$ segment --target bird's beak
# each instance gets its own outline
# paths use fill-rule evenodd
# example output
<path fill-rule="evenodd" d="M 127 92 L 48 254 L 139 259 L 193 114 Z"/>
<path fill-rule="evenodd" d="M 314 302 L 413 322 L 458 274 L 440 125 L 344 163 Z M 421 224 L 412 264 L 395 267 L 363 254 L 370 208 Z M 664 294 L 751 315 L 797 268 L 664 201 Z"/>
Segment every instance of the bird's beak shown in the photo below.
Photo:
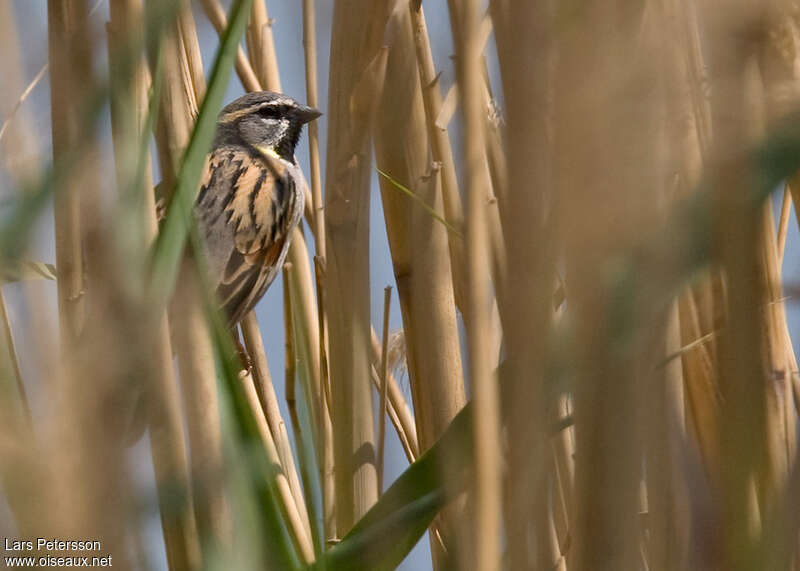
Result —
<path fill-rule="evenodd" d="M 317 118 L 323 114 L 317 108 L 301 105 L 294 110 L 295 116 L 299 119 L 302 124 L 307 123 Z"/>

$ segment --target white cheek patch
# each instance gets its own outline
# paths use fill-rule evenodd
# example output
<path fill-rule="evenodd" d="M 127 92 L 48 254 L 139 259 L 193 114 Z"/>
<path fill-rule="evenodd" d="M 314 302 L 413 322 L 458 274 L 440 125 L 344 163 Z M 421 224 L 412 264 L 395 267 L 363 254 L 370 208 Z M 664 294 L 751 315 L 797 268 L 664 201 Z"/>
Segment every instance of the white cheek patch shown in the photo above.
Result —
<path fill-rule="evenodd" d="M 288 131 L 290 125 L 288 119 L 282 119 L 278 120 L 271 118 L 262 118 L 262 121 L 266 124 L 271 126 L 275 131 L 275 139 L 278 140 L 282 139 Z"/>

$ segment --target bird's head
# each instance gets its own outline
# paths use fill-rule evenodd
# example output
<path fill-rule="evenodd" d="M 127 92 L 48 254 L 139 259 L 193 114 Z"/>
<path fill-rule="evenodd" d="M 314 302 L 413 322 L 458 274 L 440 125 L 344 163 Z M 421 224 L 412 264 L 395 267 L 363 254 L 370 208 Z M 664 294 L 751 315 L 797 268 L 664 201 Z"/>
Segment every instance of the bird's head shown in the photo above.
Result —
<path fill-rule="evenodd" d="M 303 125 L 321 115 L 318 110 L 301 104 L 289 97 L 282 94 L 266 91 L 246 94 L 228 105 L 221 111 L 218 120 L 216 144 L 245 144 L 267 155 L 276 155 L 293 163 L 295 150 Z"/>

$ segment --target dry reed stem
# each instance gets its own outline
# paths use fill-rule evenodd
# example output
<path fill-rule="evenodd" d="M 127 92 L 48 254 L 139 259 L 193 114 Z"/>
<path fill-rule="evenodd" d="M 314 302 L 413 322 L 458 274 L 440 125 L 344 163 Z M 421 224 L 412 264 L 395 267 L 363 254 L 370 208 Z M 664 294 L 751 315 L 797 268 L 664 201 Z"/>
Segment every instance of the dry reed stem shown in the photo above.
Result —
<path fill-rule="evenodd" d="M 319 416 L 322 420 L 322 441 L 319 445 L 322 450 L 322 459 L 321 466 L 323 481 L 324 520 L 326 529 L 326 539 L 334 538 L 333 523 L 333 481 L 332 428 L 329 411 L 331 406 L 328 361 L 328 331 L 325 301 L 325 291 L 324 274 L 326 251 L 325 221 L 322 198 L 321 167 L 319 145 L 319 123 L 315 120 L 308 125 L 309 151 L 310 185 L 311 197 L 310 206 L 312 211 L 311 222 L 315 242 L 314 271 L 316 290 L 317 312 L 319 339 L 319 381 L 322 387 L 322 393 L 318 404 Z M 316 20 L 314 0 L 303 0 L 303 39 L 307 105 L 315 108 L 319 107 L 316 35 Z"/>
<path fill-rule="evenodd" d="M 567 571 L 567 561 L 561 552 L 552 512 L 547 505 L 543 504 L 538 507 L 538 511 L 533 518 L 534 530 L 535 530 L 538 553 L 538 568 L 543 569 L 549 569 L 555 571 Z"/>
<path fill-rule="evenodd" d="M 0 323 L 3 331 L 5 350 L 7 357 L 6 361 L 14 378 L 14 384 L 16 385 L 21 406 L 28 423 L 32 421 L 29 403 L 20 371 L 18 358 L 7 310 L 4 293 L 0 289 Z"/>
<path fill-rule="evenodd" d="M 4 113 L 5 118 L 2 125 L 0 128 L 0 140 L 1 140 L 12 124 L 14 118 L 24 102 L 45 75 L 49 67 L 46 63 L 20 95 L 13 107 L 8 113 Z"/>
<path fill-rule="evenodd" d="M 220 480 L 223 469 L 222 442 L 217 389 L 212 343 L 203 308 L 202 295 L 195 289 L 201 287 L 188 261 L 182 265 L 178 288 L 170 312 L 170 323 L 176 346 L 189 439 L 194 506 L 199 532 L 205 537 L 210 537 L 219 545 L 227 545 L 231 540 L 230 513 Z M 182 33 L 193 34 L 193 25 L 188 22 L 189 14 L 179 14 L 176 24 L 169 26 L 162 40 L 163 74 L 163 87 L 156 133 L 162 175 L 167 188 L 174 188 L 179 164 L 190 135 L 199 104 L 196 94 L 204 92 L 204 79 L 196 75 L 202 72 L 202 66 L 190 63 L 197 54 L 197 37 Z"/>
<path fill-rule="evenodd" d="M 682 344 L 679 302 L 676 298 L 668 311 L 663 332 L 652 349 L 654 355 L 661 353 L 666 358 L 652 369 L 648 388 L 642 395 L 643 424 L 646 431 L 645 452 L 648 511 L 647 530 L 649 541 L 643 543 L 642 552 L 650 569 L 658 571 L 687 569 L 689 564 L 689 538 L 685 531 L 689 525 L 687 476 L 681 471 L 681 457 L 686 440 L 686 419 L 684 386 L 689 379 L 684 378 L 684 364 L 678 357 L 692 350 Z M 678 6 L 679 1 L 663 2 L 654 15 L 660 18 L 661 23 L 655 31 L 659 48 L 659 61 L 665 77 L 660 87 L 664 98 L 664 111 L 667 116 L 686 118 L 685 121 L 666 121 L 656 142 L 662 144 L 665 171 L 679 173 L 675 181 L 665 180 L 661 192 L 667 205 L 698 183 L 696 169 L 702 162 L 695 117 L 695 108 L 688 88 L 690 84 L 686 47 L 677 41 L 685 34 L 684 15 Z M 714 338 L 714 333 L 700 338 L 702 343 Z"/>
<path fill-rule="evenodd" d="M 552 473 L 554 494 L 554 500 L 553 515 L 561 553 L 567 558 L 567 564 L 571 560 L 572 527 L 574 523 L 575 511 L 575 456 L 574 427 L 569 427 L 561 431 L 551 439 L 554 461 L 554 468 Z M 555 409 L 558 418 L 565 418 L 570 414 L 569 397 L 565 395 L 558 398 Z"/>
<path fill-rule="evenodd" d="M 304 497 L 293 455 L 289 438 L 285 423 L 281 415 L 277 398 L 269 371 L 261 333 L 259 329 L 255 312 L 251 310 L 244 318 L 240 324 L 247 352 L 253 364 L 252 375 L 261 407 L 261 412 L 265 417 L 277 449 L 281 465 L 288 480 L 295 504 L 309 536 L 311 535 L 311 529 Z"/>
<path fill-rule="evenodd" d="M 409 2 L 418 70 L 432 159 L 441 164 L 442 193 L 445 219 L 456 229 L 463 229 L 463 210 L 459 193 L 453 154 L 447 130 L 437 127 L 436 120 L 442 110 L 442 96 L 433 58 L 423 9 L 420 2 L 416 8 L 413 2 Z M 463 312 L 465 308 L 465 256 L 463 239 L 448 234 L 448 244 L 455 302 Z"/>
<path fill-rule="evenodd" d="M 364 3 L 353 0 L 337 0 L 334 6 L 330 53 L 331 57 L 329 78 L 327 170 L 325 196 L 326 220 L 326 300 L 330 349 L 329 359 L 333 420 L 335 424 L 334 444 L 337 523 L 338 534 L 345 534 L 378 498 L 375 465 L 373 405 L 369 374 L 370 319 L 369 314 L 369 202 L 370 170 L 369 133 L 374 107 L 384 80 L 386 52 L 380 49 L 387 9 L 385 1 Z"/>
<path fill-rule="evenodd" d="M 778 256 L 774 222 L 771 203 L 767 202 L 761 210 L 762 235 L 760 245 L 760 263 L 767 303 L 765 314 L 767 357 L 772 377 L 765 388 L 767 441 L 764 443 L 768 454 L 767 472 L 762 476 L 761 502 L 771 505 L 784 488 L 796 453 L 796 416 L 792 395 L 791 373 L 792 366 L 786 350 L 792 351 L 791 344 L 786 343 L 783 331 L 787 328 L 784 298 L 781 283 L 781 270 Z"/>
<path fill-rule="evenodd" d="M 309 172 L 313 211 L 313 223 L 312 227 L 315 240 L 316 255 L 324 259 L 326 250 L 325 246 L 324 213 L 322 203 L 322 188 L 319 143 L 319 126 L 316 120 L 308 124 L 309 154 Z M 303 37 L 306 89 L 306 104 L 317 109 L 319 104 L 318 87 L 315 4 L 314 0 L 303 0 Z M 319 315 L 324 316 L 323 307 L 320 300 Z M 325 331 L 322 326 L 320 330 Z"/>
<path fill-rule="evenodd" d="M 792 202 L 792 198 L 788 183 L 784 189 L 778 227 L 777 238 L 777 254 L 779 267 L 782 267 L 785 252 L 786 242 L 788 231 L 789 220 L 791 216 Z"/>
<path fill-rule="evenodd" d="M 760 217 L 754 216 L 747 200 L 748 166 L 737 159 L 753 138 L 753 106 L 749 99 L 747 61 L 752 58 L 755 45 L 741 43 L 741 33 L 756 23 L 758 9 L 736 1 L 724 13 L 706 12 L 708 40 L 715 46 L 710 58 L 712 118 L 715 145 L 710 154 L 709 164 L 714 170 L 713 188 L 715 239 L 726 278 L 727 298 L 727 321 L 718 346 L 719 381 L 724 403 L 721 411 L 722 541 L 718 564 L 733 571 L 753 568 L 755 549 L 752 532 L 761 524 L 757 501 L 749 499 L 755 478 L 763 473 L 765 457 L 759 450 L 767 441 L 765 353 L 768 349 L 762 305 L 765 294 L 759 251 L 764 229 Z"/>
<path fill-rule="evenodd" d="M 292 242 L 287 259 L 290 264 L 289 284 L 292 294 L 293 317 L 298 324 L 300 346 L 297 351 L 299 357 L 308 370 L 309 394 L 314 401 L 308 405 L 312 428 L 317 445 L 321 447 L 323 440 L 323 419 L 328 410 L 323 406 L 323 388 L 320 376 L 319 333 L 319 322 L 314 295 L 309 256 L 304 236 L 300 229 L 294 229 L 292 238 Z M 322 452 L 318 450 L 320 461 Z"/>
<path fill-rule="evenodd" d="M 272 30 L 272 22 L 268 15 L 265 0 L 256 0 L 253 4 L 251 18 L 246 31 L 248 50 L 253 67 L 264 89 L 277 92 L 281 91 L 280 75 L 279 74 Z"/>
<path fill-rule="evenodd" d="M 796 461 L 797 440 L 795 426 L 797 419 L 797 411 L 793 405 L 793 391 L 797 378 L 795 373 L 797 366 L 793 347 L 788 334 L 788 327 L 781 283 L 781 270 L 792 203 L 794 196 L 790 188 L 796 176 L 787 182 L 784 192 L 777 239 L 775 235 L 771 204 L 767 203 L 762 211 L 764 236 L 761 245 L 761 262 L 767 294 L 768 305 L 766 313 L 768 329 L 767 336 L 772 364 L 773 382 L 767 388 L 767 422 L 773 485 L 772 493 L 780 493 L 789 477 L 789 470 Z M 770 95 L 779 90 L 783 83 L 795 81 L 797 76 L 796 63 L 798 57 L 796 21 L 785 7 L 772 13 L 766 23 L 769 27 L 766 40 L 762 43 L 759 60 L 765 95 L 764 107 L 769 125 L 782 121 L 784 111 L 781 106 L 770 105 Z M 767 501 L 774 501 L 767 495 Z"/>
<path fill-rule="evenodd" d="M 472 0 L 461 3 L 460 15 L 450 2 L 454 43 L 457 48 L 456 68 L 464 121 L 464 161 L 466 172 L 466 224 L 468 303 L 471 324 L 467 329 L 467 343 L 469 350 L 469 373 L 475 410 L 473 434 L 475 441 L 474 530 L 475 568 L 479 571 L 487 571 L 500 568 L 500 552 L 499 535 L 502 499 L 501 477 L 499 400 L 496 383 L 488 353 L 486 333 L 489 329 L 490 286 L 487 269 L 489 258 L 486 203 L 488 184 L 484 151 L 485 109 L 484 105 L 479 37 L 480 27 L 479 2 Z"/>
<path fill-rule="evenodd" d="M 304 371 L 303 377 L 309 383 L 306 393 L 310 398 L 309 411 L 323 490 L 324 517 L 326 533 L 333 537 L 335 528 L 333 520 L 334 504 L 334 474 L 332 450 L 332 431 L 331 416 L 321 375 L 320 361 L 319 320 L 314 301 L 314 291 L 310 273 L 311 269 L 304 234 L 295 228 L 288 256 L 289 266 L 288 285 L 291 289 L 292 315 L 297 336 L 298 345 L 295 349 Z"/>
<path fill-rule="evenodd" d="M 280 468 L 274 476 L 278 494 L 278 502 L 286 519 L 287 528 L 303 563 L 310 564 L 314 562 L 314 550 L 309 531 L 294 499 L 289 482 L 284 471 Z M 241 378 L 247 400 L 256 422 L 258 430 L 261 436 L 270 466 L 281 467 L 279 454 L 262 409 L 252 376 L 243 371 Z"/>
<path fill-rule="evenodd" d="M 719 416 L 720 398 L 718 393 L 717 374 L 707 344 L 691 345 L 701 337 L 698 313 L 694 297 L 688 291 L 679 298 L 681 341 L 683 347 L 692 345 L 692 349 L 683 353 L 682 358 L 686 399 L 701 453 L 706 471 L 712 482 L 719 483 Z"/>
<path fill-rule="evenodd" d="M 33 437 L 31 415 L 18 367 L 13 338 L 8 319 L 4 295 L 0 291 L 0 316 L 3 322 L 0 332 L 0 370 L 2 374 L 0 409 L 4 421 L 0 434 L 0 480 L 18 535 L 26 539 L 33 539 L 42 533 L 42 524 L 51 516 L 47 512 L 52 510 L 52 499 L 44 491 L 47 486 L 44 482 L 47 474 L 39 464 L 40 447 Z"/>
<path fill-rule="evenodd" d="M 55 507 L 53 517 L 60 535 L 97 537 L 112 553 L 124 549 L 126 531 L 123 526 L 131 514 L 131 490 L 125 467 L 124 448 L 121 441 L 132 407 L 134 395 L 123 382 L 131 372 L 129 367 L 135 359 L 123 352 L 129 348 L 123 341 L 130 332 L 130 304 L 118 278 L 116 259 L 108 234 L 109 226 L 99 174 L 99 144 L 95 125 L 86 123 L 86 111 L 95 84 L 93 72 L 94 51 L 86 2 L 48 3 L 52 83 L 53 149 L 54 163 L 71 162 L 67 180 L 56 191 L 56 221 L 64 224 L 58 200 L 68 203 L 70 232 L 79 237 L 72 260 L 84 260 L 87 266 L 75 269 L 84 285 L 91 282 L 91 318 L 77 314 L 63 315 L 62 382 L 52 413 L 58 432 L 53 437 L 52 464 L 59 473 L 58 486 L 64 502 Z M 119 565 L 129 565 L 127 554 L 122 551 Z M 84 321 L 83 326 L 68 319 Z M 67 284 L 70 277 L 60 274 Z M 100 315 L 108 319 L 101 325 Z"/>
<path fill-rule="evenodd" d="M 181 0 L 181 7 L 178 17 L 178 22 L 183 50 L 185 54 L 185 61 L 188 68 L 194 95 L 194 101 L 199 104 L 203 99 L 206 91 L 206 84 L 198 39 L 194 19 L 192 13 L 190 0 Z"/>
<path fill-rule="evenodd" d="M 379 397 L 378 416 L 377 467 L 378 493 L 382 495 L 383 485 L 384 461 L 387 406 L 388 378 L 388 349 L 389 327 L 389 319 L 391 303 L 391 286 L 386 286 L 384 293 L 384 302 L 382 336 L 382 342 Z"/>
<path fill-rule="evenodd" d="M 646 416 L 643 420 L 648 432 L 647 437 L 646 459 L 647 465 L 646 476 L 648 507 L 648 524 L 647 563 L 653 571 L 688 569 L 688 539 L 684 531 L 690 525 L 687 520 L 684 476 L 679 472 L 681 447 L 685 434 L 685 423 L 682 364 L 678 359 L 672 359 L 663 367 L 656 367 L 646 395 L 647 402 L 643 410 Z M 668 356 L 680 350 L 681 345 L 678 303 L 674 302 L 670 309 L 664 334 L 663 353 Z"/>
<path fill-rule="evenodd" d="M 278 444 L 277 448 L 298 510 L 310 536 L 310 525 L 295 463 L 292 455 L 287 432 L 277 404 L 269 373 L 260 329 L 254 312 L 250 312 L 243 320 L 241 327 L 247 350 L 254 362 L 255 369 L 254 374 L 259 397 L 273 437 Z M 242 83 L 247 91 L 261 91 L 261 85 L 243 51 L 239 48 L 236 61 L 236 69 Z M 225 30 L 227 23 L 224 11 L 217 0 L 204 0 L 203 5 L 219 36 Z M 265 39 L 251 26 L 248 30 L 248 38 L 254 42 L 253 46 L 266 42 L 265 49 L 273 51 L 271 34 Z M 266 18 L 263 3 L 259 6 L 259 2 L 254 2 L 253 7 L 254 14 L 253 20 Z M 264 73 L 274 87 L 277 81 L 277 63 Z M 261 51 L 260 47 L 251 52 L 252 58 L 257 59 Z"/>
<path fill-rule="evenodd" d="M 192 491 L 194 507 L 198 531 L 205 541 L 213 541 L 220 547 L 232 545 L 232 517 L 224 495 L 224 463 L 218 394 L 216 381 L 214 351 L 208 329 L 206 315 L 204 310 L 200 279 L 189 265 L 193 262 L 185 261 L 181 272 L 180 293 L 174 298 L 171 314 L 174 345 L 177 354 L 190 448 Z"/>
<path fill-rule="evenodd" d="M 508 421 L 509 443 L 505 520 L 511 566 L 524 569 L 536 562 L 549 567 L 565 565 L 559 547 L 550 536 L 556 537 L 553 516 L 547 500 L 547 485 L 551 465 L 547 421 L 563 411 L 566 403 L 549 403 L 543 379 L 547 342 L 553 318 L 552 294 L 555 229 L 552 219 L 545 219 L 543 213 L 552 196 L 550 132 L 552 76 L 552 37 L 553 16 L 548 6 L 513 0 L 506 4 L 506 13 L 496 6 L 492 14 L 508 23 L 495 31 L 506 93 L 508 158 L 504 155 L 498 125 L 488 114 L 484 116 L 489 171 L 497 198 L 488 210 L 497 300 L 504 327 L 508 389 L 512 395 Z M 570 429 L 566 429 L 553 441 L 556 464 L 561 468 L 560 479 L 554 480 L 564 501 L 566 526 L 573 516 L 574 474 Z M 485 67 L 481 64 L 480 95 L 486 110 L 492 101 Z M 529 555 L 528 535 L 531 525 L 538 539 L 536 557 Z M 513 268 L 514 279 L 506 281 L 507 266 Z"/>
<path fill-rule="evenodd" d="M 292 309 L 299 310 L 301 340 L 300 349 L 303 361 L 307 366 L 308 380 L 311 384 L 309 393 L 313 402 L 308 403 L 323 492 L 323 517 L 327 537 L 335 536 L 333 481 L 334 476 L 333 457 L 331 450 L 332 440 L 332 430 L 329 407 L 323 396 L 322 385 L 323 379 L 320 357 L 325 349 L 325 338 L 320 335 L 320 325 L 324 327 L 325 321 L 322 304 L 318 314 L 311 283 L 309 263 L 305 240 L 301 231 L 295 228 L 287 260 L 292 273 L 289 283 L 294 288 Z M 265 89 L 281 92 L 281 83 L 271 26 L 264 1 L 257 1 L 253 7 L 253 21 L 248 29 L 248 40 L 251 46 L 250 56 Z M 306 199 L 306 217 L 313 210 L 307 185 L 304 180 Z M 309 222 L 316 228 L 317 213 L 313 212 Z M 256 22 L 261 23 L 257 30 Z"/>
<path fill-rule="evenodd" d="M 654 88 L 658 81 L 657 52 L 652 31 L 642 23 L 642 11 L 626 3 L 588 2 L 553 35 L 558 59 L 555 72 L 554 139 L 553 159 L 557 211 L 565 245 L 571 321 L 576 326 L 571 354 L 575 362 L 576 501 L 574 570 L 636 568 L 640 561 L 638 486 L 641 480 L 641 437 L 630 427 L 638 425 L 641 381 L 637 374 L 647 361 L 647 332 L 660 325 L 641 321 L 641 314 L 651 313 L 650 300 L 638 298 L 631 290 L 622 295 L 616 282 L 616 261 L 628 254 L 646 228 L 658 221 L 657 198 L 663 180 L 657 154 L 653 151 L 652 136 L 659 132 L 660 95 Z M 646 287 L 654 277 L 636 275 L 636 288 Z"/>
<path fill-rule="evenodd" d="M 413 448 L 413 444 L 409 439 L 404 431 L 402 423 L 394 407 L 392 406 L 391 401 L 387 401 L 386 413 L 393 424 L 402 447 L 410 464 L 416 460 L 417 456 Z M 373 365 L 370 372 L 372 381 L 375 388 L 379 395 L 382 388 L 382 380 L 378 368 L 380 366 Z M 393 378 L 390 371 L 388 377 L 390 386 Z"/>
<path fill-rule="evenodd" d="M 261 91 L 261 85 L 241 46 L 238 46 L 235 62 L 235 69 L 245 90 L 249 92 Z M 227 27 L 227 17 L 224 10 L 218 0 L 202 0 L 202 4 L 205 12 L 209 20 L 219 36 L 221 36 Z"/>
<path fill-rule="evenodd" d="M 172 568 L 187 568 L 199 565 L 199 545 L 191 503 L 185 502 L 176 508 L 168 489 L 174 485 L 185 491 L 189 491 L 189 484 L 184 432 L 177 384 L 172 363 L 172 351 L 166 316 L 164 311 L 161 316 L 153 316 L 149 376 L 143 392 L 147 405 L 150 445 L 161 512 L 161 518 L 168 563 Z M 142 56 L 131 77 L 129 89 L 122 91 L 130 94 L 130 111 L 124 105 L 119 110 L 112 99 L 112 119 L 116 115 L 115 150 L 128 153 L 122 149 L 136 149 L 144 130 L 148 105 L 147 96 L 148 74 Z M 142 38 L 143 33 L 141 0 L 112 0 L 110 8 L 109 43 L 113 53 L 119 53 L 127 38 Z M 152 244 L 158 231 L 154 194 L 149 190 L 153 187 L 149 153 L 145 165 L 142 194 L 143 200 L 141 216 L 144 243 L 143 249 Z M 133 168 L 132 164 L 122 178 L 121 182 L 131 176 Z M 118 169 L 127 163 L 118 161 Z"/>
<path fill-rule="evenodd" d="M 79 187 L 68 187 L 64 191 L 55 193 L 54 199 L 56 264 L 58 276 L 57 282 L 61 336 L 63 348 L 68 354 L 74 350 L 75 339 L 81 328 L 83 309 L 83 257 L 81 243 L 80 216 L 80 196 Z M 77 94 L 77 69 L 72 73 L 70 42 L 75 33 L 73 20 L 70 14 L 81 2 L 60 2 L 48 0 L 48 13 L 49 60 L 51 65 L 51 90 L 53 155 L 56 159 L 68 152 L 78 139 L 77 127 L 80 120 L 80 98 Z"/>
<path fill-rule="evenodd" d="M 254 313 L 250 312 L 241 325 L 250 356 L 255 355 L 258 386 L 264 413 L 269 423 L 289 486 L 296 511 L 301 519 L 307 537 L 311 537 L 310 524 L 296 466 L 292 455 L 284 422 L 281 416 L 270 380 L 260 331 Z M 247 29 L 246 35 L 252 67 L 250 62 L 243 58 L 241 49 L 237 58 L 237 71 L 246 89 L 262 87 L 274 91 L 280 91 L 280 81 L 270 23 L 263 0 L 253 3 L 251 19 Z M 209 17 L 213 17 L 219 35 L 226 24 L 224 14 L 216 0 L 206 0 L 204 4 Z M 302 264 L 296 262 L 298 244 L 296 238 L 290 248 L 288 267 L 304 268 Z M 296 298 L 305 302 L 306 296 Z M 255 77 L 254 68 L 260 77 Z M 287 354 L 287 358 L 291 359 L 291 354 Z"/>
<path fill-rule="evenodd" d="M 670 116 L 685 118 L 685 121 L 669 121 L 666 126 L 666 168 L 679 174 L 675 199 L 695 187 L 710 144 L 710 123 L 706 89 L 705 68 L 698 45 L 699 32 L 693 6 L 681 0 L 672 0 L 663 4 L 664 27 L 659 36 L 662 42 L 662 60 L 667 78 L 664 82 L 666 113 Z M 719 459 L 717 374 L 713 367 L 715 348 L 713 339 L 717 336 L 715 318 L 723 301 L 718 287 L 719 277 L 716 271 L 704 273 L 694 286 L 680 295 L 678 301 L 679 341 L 668 341 L 669 347 L 678 347 L 668 358 L 681 356 L 685 403 L 690 409 L 683 413 L 680 428 L 685 430 L 691 424 L 709 479 L 716 484 L 719 480 Z M 664 565 L 663 559 L 656 548 L 654 566 Z M 671 197 L 669 190 L 665 193 L 668 203 Z"/>
<path fill-rule="evenodd" d="M 416 424 L 422 450 L 429 449 L 465 403 L 453 284 L 448 245 L 450 238 L 444 225 L 406 196 L 398 192 L 393 182 L 382 176 L 380 182 L 387 231 L 403 321 Z M 430 167 L 428 161 L 428 138 L 431 132 L 427 129 L 417 63 L 414 59 L 414 40 L 410 13 L 405 10 L 395 10 L 391 16 L 388 27 L 392 42 L 387 69 L 387 77 L 375 131 L 375 151 L 378 168 L 412 188 L 417 196 L 437 213 L 442 210 L 441 169 L 439 163 Z"/>
<path fill-rule="evenodd" d="M 313 402 L 309 404 L 311 423 L 322 477 L 332 471 L 332 467 L 325 465 L 326 452 L 324 447 L 329 438 L 323 431 L 327 425 L 325 417 L 329 414 L 324 404 L 321 391 L 320 347 L 318 324 L 322 321 L 316 313 L 316 306 L 310 274 L 310 266 L 305 239 L 301 229 L 295 229 L 287 258 L 287 267 L 292 273 L 289 283 L 295 288 L 292 298 L 292 308 L 299 311 L 301 327 L 300 329 L 302 342 L 299 348 L 302 363 L 308 364 L 308 374 Z M 267 15 L 265 1 L 259 0 L 253 7 L 253 21 L 248 28 L 248 40 L 251 45 L 251 60 L 265 89 L 277 92 L 282 90 L 270 20 Z M 303 184 L 306 195 L 306 217 L 310 213 L 309 187 L 303 180 Z"/>
<path fill-rule="evenodd" d="M 414 416 L 394 375 L 389 371 L 387 376 L 388 382 L 389 411 L 396 415 L 397 422 L 395 426 L 401 441 L 407 442 L 414 458 L 420 456 L 420 447 L 418 440 Z M 375 373 L 374 377 L 376 390 L 379 386 L 380 376 L 378 372 L 381 363 L 382 355 L 381 343 L 373 329 L 371 335 L 371 358 Z"/>

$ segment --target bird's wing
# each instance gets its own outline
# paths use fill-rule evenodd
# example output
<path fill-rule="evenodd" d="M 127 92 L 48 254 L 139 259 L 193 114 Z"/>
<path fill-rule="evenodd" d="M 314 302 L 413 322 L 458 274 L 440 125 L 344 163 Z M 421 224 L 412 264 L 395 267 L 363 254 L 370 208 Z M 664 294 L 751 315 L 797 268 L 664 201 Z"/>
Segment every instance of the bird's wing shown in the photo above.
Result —
<path fill-rule="evenodd" d="M 220 148 L 207 157 L 204 174 L 195 209 L 198 221 L 204 231 L 212 277 L 215 281 L 220 304 L 233 324 L 255 305 L 278 272 L 288 244 L 288 238 L 297 219 L 297 196 L 294 178 L 288 167 L 280 161 L 267 157 L 255 156 L 243 149 Z"/>

